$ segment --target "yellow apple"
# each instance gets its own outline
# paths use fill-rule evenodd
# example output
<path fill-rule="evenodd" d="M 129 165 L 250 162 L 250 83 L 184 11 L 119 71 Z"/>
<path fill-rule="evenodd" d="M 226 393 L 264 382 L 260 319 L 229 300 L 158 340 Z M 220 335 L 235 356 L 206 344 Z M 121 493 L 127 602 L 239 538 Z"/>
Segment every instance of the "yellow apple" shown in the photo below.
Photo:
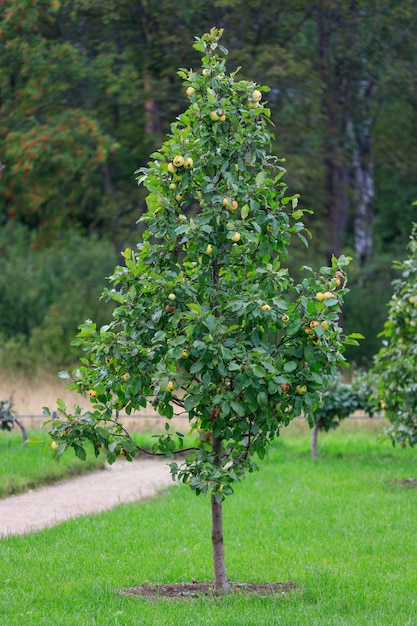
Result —
<path fill-rule="evenodd" d="M 193 96 L 195 92 L 195 89 L 191 86 L 189 86 L 186 90 L 186 95 L 189 97 Z"/>
<path fill-rule="evenodd" d="M 175 183 L 170 183 L 169 188 L 171 190 L 175 190 L 176 188 L 177 187 Z"/>
<path fill-rule="evenodd" d="M 233 210 L 237 210 L 238 206 L 238 202 L 235 200 L 233 200 L 232 203 L 231 209 Z"/>
<path fill-rule="evenodd" d="M 328 291 L 327 290 L 324 294 L 324 299 L 334 298 L 336 297 L 332 292 Z"/>
<path fill-rule="evenodd" d="M 125 382 L 129 380 L 130 378 L 130 374 L 127 372 L 125 372 L 122 376 L 122 378 Z"/>
<path fill-rule="evenodd" d="M 236 243 L 240 241 L 241 237 L 240 233 L 239 232 L 235 232 L 233 236 L 231 238 L 232 241 Z"/>
<path fill-rule="evenodd" d="M 306 393 L 307 391 L 307 389 L 306 385 L 297 385 L 296 390 L 298 394 L 302 395 Z"/>
<path fill-rule="evenodd" d="M 314 320 L 310 322 L 310 325 L 309 323 L 311 329 L 313 329 L 320 324 L 319 323 L 317 320 Z"/>
<path fill-rule="evenodd" d="M 183 164 L 185 168 L 192 168 L 193 166 L 193 159 L 190 157 L 186 157 L 188 158 L 184 159 L 184 163 Z"/>
<path fill-rule="evenodd" d="M 326 296 L 325 295 L 323 292 L 318 292 L 316 295 L 316 300 L 320 301 L 320 302 L 324 300 Z"/>
<path fill-rule="evenodd" d="M 183 198 L 183 194 L 182 193 L 178 193 L 175 197 L 178 202 L 181 202 Z"/>
<path fill-rule="evenodd" d="M 252 94 L 252 97 L 255 101 L 259 102 L 262 98 L 262 93 L 258 90 L 254 90 Z"/>
<path fill-rule="evenodd" d="M 230 199 L 226 197 L 224 198 L 223 199 L 222 204 L 226 207 L 230 207 L 231 205 Z"/>
<path fill-rule="evenodd" d="M 213 121 L 217 121 L 219 120 L 219 116 L 216 110 L 210 112 L 210 119 Z"/>
<path fill-rule="evenodd" d="M 321 322 L 321 325 L 324 330 L 328 330 L 329 328 L 329 322 L 326 320 L 325 320 Z"/>
<path fill-rule="evenodd" d="M 168 295 L 168 299 L 172 301 L 173 301 L 177 298 L 176 297 L 175 293 L 171 293 Z"/>
<path fill-rule="evenodd" d="M 288 323 L 290 318 L 289 317 L 288 315 L 284 314 L 281 319 L 282 319 L 282 320 L 284 324 Z"/>
<path fill-rule="evenodd" d="M 171 162 L 169 162 L 167 167 L 168 171 L 169 172 L 173 174 L 177 171 L 173 163 Z"/>
<path fill-rule="evenodd" d="M 208 244 L 206 249 L 205 252 L 207 255 L 211 255 L 213 251 L 213 246 L 210 244 Z"/>
<path fill-rule="evenodd" d="M 261 310 L 268 311 L 272 308 L 270 306 L 269 304 L 265 304 L 261 306 Z"/>
<path fill-rule="evenodd" d="M 58 450 L 60 446 L 59 442 L 53 441 L 52 440 L 51 447 L 54 450 Z"/>
<path fill-rule="evenodd" d="M 94 398 L 97 397 L 97 393 L 96 390 L 92 389 L 91 388 L 88 392 L 88 393 L 90 397 L 90 398 Z"/>
<path fill-rule="evenodd" d="M 188 351 L 185 349 L 183 349 L 182 352 L 182 358 L 184 358 L 184 359 L 188 357 Z"/>
<path fill-rule="evenodd" d="M 172 381 L 169 381 L 166 388 L 166 391 L 170 392 L 174 389 L 174 385 Z"/>
<path fill-rule="evenodd" d="M 173 160 L 173 165 L 177 168 L 182 167 L 184 164 L 184 157 L 181 155 L 176 155 Z"/>
<path fill-rule="evenodd" d="M 206 68 L 204 68 L 202 72 L 202 75 L 207 77 L 208 76 L 210 75 L 210 70 Z"/>

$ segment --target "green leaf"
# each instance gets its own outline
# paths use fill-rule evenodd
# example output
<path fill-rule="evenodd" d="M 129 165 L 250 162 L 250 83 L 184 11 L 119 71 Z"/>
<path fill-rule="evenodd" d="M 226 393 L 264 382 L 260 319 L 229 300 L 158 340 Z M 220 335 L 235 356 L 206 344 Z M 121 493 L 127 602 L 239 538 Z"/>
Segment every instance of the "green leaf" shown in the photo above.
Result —
<path fill-rule="evenodd" d="M 85 461 L 86 459 L 86 452 L 84 448 L 82 446 L 78 445 L 74 445 L 73 447 L 76 455 L 79 459 Z"/>
<path fill-rule="evenodd" d="M 263 184 L 267 176 L 267 174 L 265 171 L 261 170 L 256 176 L 255 178 L 255 182 L 257 187 L 261 187 Z"/>
<path fill-rule="evenodd" d="M 250 211 L 250 208 L 248 204 L 245 204 L 241 209 L 241 217 L 244 221 L 248 216 Z"/>
<path fill-rule="evenodd" d="M 297 369 L 298 365 L 296 362 L 292 361 L 287 361 L 289 362 L 284 363 L 283 370 L 287 373 L 291 372 Z"/>
<path fill-rule="evenodd" d="M 190 371 L 191 374 L 195 374 L 199 372 L 203 369 L 205 363 L 198 361 L 191 366 Z"/>
<path fill-rule="evenodd" d="M 264 368 L 259 365 L 255 365 L 252 369 L 253 374 L 257 377 L 260 378 L 265 378 L 266 376 L 266 372 Z"/>

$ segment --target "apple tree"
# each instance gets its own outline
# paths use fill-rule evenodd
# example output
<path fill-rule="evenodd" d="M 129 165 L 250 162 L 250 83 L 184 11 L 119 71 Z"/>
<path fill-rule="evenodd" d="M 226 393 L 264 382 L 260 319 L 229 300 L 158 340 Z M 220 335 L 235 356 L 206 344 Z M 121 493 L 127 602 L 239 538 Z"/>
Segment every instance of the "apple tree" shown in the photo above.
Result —
<path fill-rule="evenodd" d="M 342 257 L 316 273 L 306 266 L 304 279 L 296 285 L 285 266 L 292 235 L 307 241 L 297 194 L 288 196 L 282 161 L 269 152 L 272 136 L 268 126 L 270 113 L 264 98 L 268 89 L 226 71 L 226 50 L 218 43 L 223 31 L 214 29 L 196 40 L 194 47 L 202 54 L 202 70 L 179 70 L 190 103 L 188 109 L 173 122 L 169 136 L 147 166 L 137 171 L 138 183 L 148 188 L 147 211 L 140 220 L 145 231 L 136 249 L 125 249 L 123 266 L 116 267 L 104 296 L 118 303 L 110 322 L 99 329 L 91 320 L 82 325 L 76 341 L 86 352 L 70 386 L 92 402 L 89 411 L 76 406 L 72 412 L 59 400 L 59 412 L 52 424 L 51 437 L 59 444 L 57 455 L 72 447 L 79 458 L 85 458 L 84 442 L 91 441 L 97 453 L 103 449 L 110 464 L 120 455 L 130 461 L 140 450 L 120 421 L 120 413 L 137 411 L 150 402 L 158 413 L 167 418 L 166 432 L 157 438 L 153 452 L 173 456 L 183 448 L 183 434 L 170 432 L 169 420 L 176 415 L 186 416 L 186 433 L 191 427 L 197 434 L 196 446 L 186 451 L 185 459 L 170 465 L 173 478 L 189 485 L 196 495 L 206 494 L 211 498 L 214 576 L 216 592 L 229 591 L 224 559 L 222 505 L 246 471 L 253 472 L 270 443 L 293 417 L 305 414 L 311 420 L 323 389 L 344 361 L 342 344 L 356 339 L 344 337 L 338 322 L 346 286 L 345 267 L 350 259 Z"/>
<path fill-rule="evenodd" d="M 314 424 L 312 429 L 311 444 L 311 453 L 313 458 L 318 458 L 318 435 L 319 431 L 329 432 L 330 430 L 338 428 L 342 421 L 350 416 L 356 411 L 360 410 L 367 416 L 372 417 L 379 407 L 375 403 L 373 397 L 373 389 L 371 377 L 367 374 L 361 374 L 355 378 L 351 384 L 343 383 L 339 377 L 329 383 L 326 389 L 322 394 L 320 405 L 314 410 Z"/>
<path fill-rule="evenodd" d="M 417 382 L 416 378 L 417 362 L 417 224 L 414 224 L 407 249 L 408 257 L 403 261 L 394 263 L 394 267 L 401 272 L 401 276 L 393 282 L 393 293 L 388 306 L 388 316 L 382 332 L 383 344 L 375 359 L 372 371 L 377 385 L 376 396 L 379 400 L 391 425 L 387 431 L 393 443 L 398 443 L 404 447 L 417 445 Z"/>

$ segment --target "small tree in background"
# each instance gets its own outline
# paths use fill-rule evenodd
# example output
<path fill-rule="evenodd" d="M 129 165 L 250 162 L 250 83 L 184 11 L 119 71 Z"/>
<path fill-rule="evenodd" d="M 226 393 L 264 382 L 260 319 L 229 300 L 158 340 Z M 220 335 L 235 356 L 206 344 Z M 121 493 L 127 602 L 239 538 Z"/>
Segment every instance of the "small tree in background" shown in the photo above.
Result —
<path fill-rule="evenodd" d="M 327 389 L 323 392 L 320 404 L 314 412 L 314 425 L 312 429 L 311 446 L 311 453 L 313 458 L 318 458 L 318 449 L 317 447 L 319 431 L 328 432 L 339 427 L 342 421 L 358 410 L 362 410 L 367 416 L 372 417 L 378 408 L 373 401 L 373 390 L 371 378 L 368 374 L 363 374 L 354 379 L 353 384 L 343 384 L 339 377 L 330 383 Z"/>
<path fill-rule="evenodd" d="M 349 259 L 342 257 L 315 275 L 309 267 L 301 284 L 295 284 L 284 265 L 293 233 L 306 241 L 297 196 L 287 196 L 281 161 L 268 153 L 272 136 L 267 129 L 269 111 L 262 99 L 267 89 L 227 73 L 221 53 L 228 53 L 219 43 L 222 31 L 213 29 L 195 42 L 195 48 L 203 54 L 202 71 L 180 70 L 190 102 L 189 108 L 172 124 L 171 134 L 146 168 L 138 171 L 138 181 L 148 189 L 148 212 L 140 219 L 146 228 L 137 250 L 124 251 L 125 267 L 116 267 L 105 295 L 119 304 L 109 324 L 98 329 L 90 320 L 81 326 L 77 341 L 88 353 L 75 373 L 71 387 L 91 399 L 91 409 L 85 412 L 78 406 L 70 413 L 61 401 L 51 433 L 58 456 L 71 446 L 79 458 L 85 458 L 84 441 L 91 440 L 97 453 L 104 449 L 110 464 L 120 455 L 131 461 L 139 449 L 119 421 L 119 413 L 139 410 L 150 401 L 157 412 L 169 420 L 175 415 L 186 415 L 188 425 L 198 433 L 198 442 L 181 463 L 171 462 L 172 477 L 188 484 L 196 494 L 207 494 L 211 497 L 214 575 L 216 592 L 226 592 L 231 589 L 226 576 L 223 541 L 222 504 L 246 471 L 257 470 L 256 459 L 262 459 L 270 442 L 279 435 L 280 428 L 302 413 L 311 418 L 320 400 L 320 393 L 343 360 L 343 334 L 338 324 L 341 302 L 346 291 L 344 269 Z M 167 421 L 166 432 L 157 439 L 153 452 L 173 455 L 182 449 L 183 433 L 171 433 Z"/>
<path fill-rule="evenodd" d="M 413 227 L 408 246 L 408 258 L 401 262 L 394 263 L 394 267 L 401 272 L 401 277 L 393 281 L 393 294 L 388 306 L 388 317 L 381 334 L 384 343 L 375 358 L 373 373 L 377 382 L 376 395 L 385 411 L 385 415 L 392 424 L 387 431 L 394 445 L 397 441 L 403 447 L 416 445 L 417 441 L 417 284 L 417 223 Z"/>

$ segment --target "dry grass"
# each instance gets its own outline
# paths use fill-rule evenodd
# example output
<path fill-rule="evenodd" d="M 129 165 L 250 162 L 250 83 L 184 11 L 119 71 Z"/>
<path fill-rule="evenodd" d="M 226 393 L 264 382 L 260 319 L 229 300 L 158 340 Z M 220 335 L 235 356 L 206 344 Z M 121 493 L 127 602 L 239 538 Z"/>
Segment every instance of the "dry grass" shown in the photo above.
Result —
<path fill-rule="evenodd" d="M 13 396 L 15 412 L 19 415 L 32 417 L 25 417 L 25 426 L 30 429 L 39 428 L 44 420 L 42 413 L 42 407 L 46 406 L 53 410 L 56 406 L 56 398 L 62 398 L 69 408 L 78 403 L 87 409 L 89 405 L 89 401 L 75 392 L 66 389 L 67 381 L 60 378 L 50 373 L 46 373 L 34 379 L 29 379 L 18 373 L 14 374 L 0 371 L 0 397 L 8 399 Z M 123 420 L 127 428 L 132 432 L 163 432 L 166 419 L 157 416 L 151 405 L 139 413 L 128 417 Z M 387 424 L 385 420 L 379 419 L 349 419 L 340 425 L 341 432 L 348 433 L 363 429 L 369 432 L 377 434 L 381 433 Z M 306 434 L 310 429 L 305 420 L 297 419 L 281 432 L 284 437 L 285 433 L 292 434 Z M 182 431 L 185 427 L 184 419 L 170 420 L 171 429 Z M 325 437 L 324 432 L 321 436 Z"/>
<path fill-rule="evenodd" d="M 25 416 L 25 426 L 29 429 L 35 429 L 40 427 L 44 420 L 42 407 L 49 407 L 51 411 L 55 409 L 57 397 L 63 399 L 69 408 L 78 403 L 86 409 L 90 406 L 88 400 L 82 397 L 77 393 L 66 388 L 68 381 L 61 379 L 56 375 L 45 373 L 36 378 L 30 379 L 18 373 L 14 374 L 0 371 L 0 378 L 1 382 L 0 397 L 7 399 L 13 397 L 14 411 L 21 416 Z M 137 432 L 163 432 L 166 419 L 157 416 L 151 405 L 137 414 L 127 417 L 123 420 L 130 431 Z M 184 426 L 184 420 L 180 418 L 169 421 L 173 430 L 182 430 Z"/>

